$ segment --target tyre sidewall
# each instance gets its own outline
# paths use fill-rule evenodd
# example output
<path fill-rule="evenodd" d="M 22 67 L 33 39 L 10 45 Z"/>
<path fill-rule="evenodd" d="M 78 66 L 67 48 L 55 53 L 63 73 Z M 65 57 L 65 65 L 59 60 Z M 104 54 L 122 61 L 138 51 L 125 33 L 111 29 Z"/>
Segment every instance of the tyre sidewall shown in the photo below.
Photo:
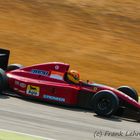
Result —
<path fill-rule="evenodd" d="M 119 106 L 119 100 L 118 98 L 113 92 L 109 91 L 101 91 L 97 93 L 93 96 L 92 103 L 92 105 L 95 113 L 102 116 L 106 116 L 108 117 L 114 114 L 117 110 Z M 105 108 L 107 109 L 102 109 L 101 110 L 100 105 L 99 103 L 103 100 L 107 100 L 109 103 L 108 107 Z"/>

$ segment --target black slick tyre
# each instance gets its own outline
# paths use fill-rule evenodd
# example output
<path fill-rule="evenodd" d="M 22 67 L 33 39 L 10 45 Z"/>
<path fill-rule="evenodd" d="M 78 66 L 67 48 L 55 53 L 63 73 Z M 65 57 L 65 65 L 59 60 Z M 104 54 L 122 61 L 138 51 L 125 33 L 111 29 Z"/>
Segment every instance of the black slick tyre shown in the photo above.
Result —
<path fill-rule="evenodd" d="M 7 72 L 10 71 L 22 68 L 24 67 L 20 64 L 11 64 L 7 66 L 7 71 L 6 69 Z"/>
<path fill-rule="evenodd" d="M 136 101 L 138 102 L 138 94 L 135 89 L 132 88 L 128 86 L 122 86 L 117 89 L 118 90 L 122 92 L 132 98 Z"/>
<path fill-rule="evenodd" d="M 111 91 L 107 90 L 102 90 L 104 91 L 100 91 L 96 93 L 93 97 L 91 101 L 91 104 L 93 108 L 95 113 L 101 116 L 110 117 L 112 115 L 118 110 L 119 106 L 119 100 L 117 96 Z"/>
<path fill-rule="evenodd" d="M 5 71 L 2 69 L 0 69 L 0 92 L 1 92 L 6 89 L 8 84 L 7 83 L 7 77 Z"/>

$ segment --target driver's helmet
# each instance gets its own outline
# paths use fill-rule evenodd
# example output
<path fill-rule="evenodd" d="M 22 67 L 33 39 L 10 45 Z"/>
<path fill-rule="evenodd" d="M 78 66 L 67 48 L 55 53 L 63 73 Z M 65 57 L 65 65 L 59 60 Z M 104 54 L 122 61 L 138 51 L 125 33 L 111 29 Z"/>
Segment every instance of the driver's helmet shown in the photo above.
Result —
<path fill-rule="evenodd" d="M 71 70 L 67 72 L 67 79 L 71 82 L 77 84 L 79 83 L 80 77 L 79 73 L 78 72 L 74 70 Z"/>

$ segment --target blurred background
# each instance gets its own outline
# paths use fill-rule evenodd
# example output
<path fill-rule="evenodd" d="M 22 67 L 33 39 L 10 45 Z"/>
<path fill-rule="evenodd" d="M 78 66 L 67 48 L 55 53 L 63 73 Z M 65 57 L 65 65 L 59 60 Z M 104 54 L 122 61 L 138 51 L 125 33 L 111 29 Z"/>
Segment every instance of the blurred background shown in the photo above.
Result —
<path fill-rule="evenodd" d="M 116 87 L 123 85 L 129 85 L 135 88 L 140 92 L 140 20 L 140 0 L 0 0 L 0 48 L 11 49 L 11 56 L 10 63 L 19 63 L 26 66 L 34 64 L 55 61 L 59 61 L 71 64 L 71 69 L 79 70 L 82 79 L 94 81 Z"/>

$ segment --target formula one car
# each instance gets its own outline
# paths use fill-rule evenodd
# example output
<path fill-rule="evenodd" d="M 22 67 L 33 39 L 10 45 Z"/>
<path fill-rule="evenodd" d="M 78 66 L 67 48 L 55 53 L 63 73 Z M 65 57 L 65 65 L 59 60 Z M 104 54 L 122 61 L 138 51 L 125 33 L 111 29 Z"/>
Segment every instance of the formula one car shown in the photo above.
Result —
<path fill-rule="evenodd" d="M 66 79 L 66 75 L 69 69 L 70 65 L 65 63 L 57 62 L 53 62 L 42 64 L 35 65 L 27 67 L 24 67 L 18 64 L 14 64 L 8 65 L 8 61 L 10 52 L 9 50 L 0 49 L 0 91 L 1 93 L 8 89 L 13 91 L 19 95 L 32 98 L 41 100 L 43 101 L 57 103 L 65 105 L 76 106 L 80 107 L 93 109 L 93 110 L 97 115 L 108 117 L 118 113 L 118 114 L 122 114 L 127 108 L 139 115 L 140 111 L 140 105 L 138 102 L 138 95 L 136 91 L 132 88 L 127 86 L 122 86 L 117 89 L 107 86 L 100 84 L 85 82 L 81 82 L 77 84 L 69 83 Z"/>

